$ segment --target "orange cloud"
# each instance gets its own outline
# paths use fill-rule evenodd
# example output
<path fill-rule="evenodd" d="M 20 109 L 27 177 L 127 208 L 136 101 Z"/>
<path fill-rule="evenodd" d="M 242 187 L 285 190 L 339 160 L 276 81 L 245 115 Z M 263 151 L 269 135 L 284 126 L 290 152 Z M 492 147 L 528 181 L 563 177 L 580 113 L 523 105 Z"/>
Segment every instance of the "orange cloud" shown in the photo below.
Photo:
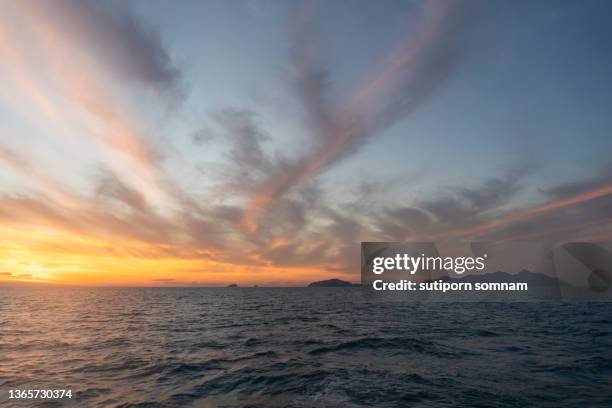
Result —
<path fill-rule="evenodd" d="M 132 120 L 124 114 L 127 110 L 118 97 L 111 94 L 111 85 L 105 82 L 111 71 L 103 58 L 95 54 L 101 52 L 94 45 L 86 46 L 78 42 L 88 29 L 85 21 L 71 21 L 68 25 L 54 8 L 39 2 L 27 1 L 12 3 L 13 14 L 22 25 L 28 27 L 27 36 L 15 29 L 15 22 L 6 21 L 12 14 L 5 14 L 0 32 L 0 52 L 22 93 L 34 102 L 59 131 L 49 133 L 71 134 L 64 124 L 71 119 L 66 118 L 56 106 L 61 105 L 62 101 L 48 95 L 58 93 L 95 118 L 95 125 L 88 125 L 85 116 L 81 117 L 81 133 L 90 137 L 110 153 L 117 152 L 131 159 L 129 173 L 137 175 L 152 189 L 159 193 L 156 187 L 153 151 Z M 36 83 L 33 78 L 39 77 L 42 71 L 49 80 L 46 87 L 41 83 Z M 79 4 L 59 1 L 57 7 L 80 8 Z M 75 18 L 82 18 L 83 13 L 71 13 Z M 108 163 L 114 162 L 112 156 L 108 156 Z M 18 49 L 12 43 L 22 44 Z"/>
<path fill-rule="evenodd" d="M 477 236 L 485 232 L 514 223 L 525 221 L 539 216 L 545 214 L 586 202 L 612 194 L 612 183 L 596 189 L 567 198 L 554 201 L 515 212 L 502 216 L 496 218 L 492 221 L 479 225 L 475 227 L 443 234 L 446 238 L 457 237 L 464 237 Z"/>

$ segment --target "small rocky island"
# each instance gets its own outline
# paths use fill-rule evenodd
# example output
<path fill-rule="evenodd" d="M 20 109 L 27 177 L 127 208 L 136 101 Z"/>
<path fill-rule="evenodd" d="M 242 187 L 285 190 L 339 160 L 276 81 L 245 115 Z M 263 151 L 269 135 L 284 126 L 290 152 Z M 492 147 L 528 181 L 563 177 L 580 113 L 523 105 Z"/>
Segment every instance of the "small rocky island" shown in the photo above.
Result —
<path fill-rule="evenodd" d="M 346 281 L 338 279 L 328 279 L 330 280 L 325 280 L 313 282 L 308 285 L 308 287 L 350 287 L 361 286 L 360 284 L 356 284 Z"/>
<path fill-rule="evenodd" d="M 233 284 L 229 284 L 228 287 L 237 287 L 239 286 L 235 283 L 231 283 Z"/>

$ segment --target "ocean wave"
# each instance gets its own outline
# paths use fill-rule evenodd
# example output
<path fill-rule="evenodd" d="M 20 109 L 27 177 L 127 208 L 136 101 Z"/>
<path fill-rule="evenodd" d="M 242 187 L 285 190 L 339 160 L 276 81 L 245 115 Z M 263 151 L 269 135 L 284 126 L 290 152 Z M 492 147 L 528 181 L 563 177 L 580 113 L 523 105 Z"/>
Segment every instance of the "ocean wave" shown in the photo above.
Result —
<path fill-rule="evenodd" d="M 10 306 L 5 305 L 0 345 L 0 384 L 1 388 L 72 387 L 77 407 L 171 407 L 360 408 L 483 406 L 507 407 L 538 406 L 563 407 L 610 407 L 609 380 L 612 376 L 610 322 L 611 304 L 518 304 L 494 303 L 431 304 L 364 301 L 360 291 L 270 289 L 250 292 L 247 299 L 238 292 L 210 289 L 161 290 L 132 288 L 119 290 L 66 288 L 61 296 L 38 298 L 24 289 L 18 291 L 4 290 L 3 296 L 11 298 Z M 32 404 L 22 401 L 15 407 L 54 406 L 58 403 Z M 53 320 L 39 314 L 44 310 L 53 310 Z"/>

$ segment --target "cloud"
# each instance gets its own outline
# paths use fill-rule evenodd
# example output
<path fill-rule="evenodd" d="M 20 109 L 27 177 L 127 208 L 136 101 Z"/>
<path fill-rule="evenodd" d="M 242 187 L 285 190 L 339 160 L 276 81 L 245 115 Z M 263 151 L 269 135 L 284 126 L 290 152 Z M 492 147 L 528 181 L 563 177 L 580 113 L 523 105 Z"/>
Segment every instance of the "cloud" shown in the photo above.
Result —
<path fill-rule="evenodd" d="M 598 188 L 565 198 L 549 200 L 542 204 L 511 212 L 488 220 L 477 226 L 454 232 L 453 236 L 478 236 L 505 228 L 516 228 L 520 225 L 524 225 L 529 230 L 534 230 L 540 227 L 544 230 L 552 224 L 550 218 L 554 217 L 564 224 L 570 225 L 580 219 L 596 217 L 601 220 L 606 220 L 612 206 L 609 200 L 612 196 L 612 183 Z M 543 225 L 533 220 L 548 220 L 548 225 Z M 597 208 L 602 205 L 600 200 L 603 200 L 603 208 Z"/>
<path fill-rule="evenodd" d="M 0 272 L 0 275 L 3 276 L 12 276 L 13 274 L 9 272 Z"/>
<path fill-rule="evenodd" d="M 492 178 L 484 181 L 478 185 L 466 187 L 454 187 L 445 189 L 444 193 L 438 193 L 417 201 L 413 206 L 393 206 L 385 209 L 377 217 L 376 228 L 388 241 L 444 239 L 459 230 L 479 224 L 489 217 L 491 213 L 503 206 L 521 190 L 521 181 L 530 173 L 528 165 L 523 169 L 509 171 L 501 177 Z"/>
<path fill-rule="evenodd" d="M 596 173 L 592 177 L 584 178 L 580 180 L 560 183 L 560 184 L 551 188 L 544 190 L 544 192 L 553 198 L 560 199 L 582 194 L 605 187 L 610 184 L 610 180 L 612 180 L 612 162 L 611 162 L 604 166 Z"/>
<path fill-rule="evenodd" d="M 210 142 L 214 139 L 214 133 L 212 133 L 210 129 L 204 128 L 202 128 L 192 133 L 191 137 L 192 141 L 195 145 L 202 145 L 206 144 Z"/>
<path fill-rule="evenodd" d="M 7 12 L 0 16 L 0 53 L 21 92 L 35 103 L 55 127 L 49 134 L 56 136 L 64 136 L 78 129 L 79 133 L 87 136 L 100 147 L 125 156 L 131 160 L 129 172 L 142 180 L 147 188 L 156 189 L 155 168 L 162 156 L 154 147 L 143 126 L 129 112 L 126 95 L 132 91 L 153 90 L 159 97 L 154 101 L 165 103 L 175 100 L 180 93 L 180 72 L 173 65 L 156 32 L 135 19 L 122 7 L 113 7 L 98 2 L 63 0 L 51 3 L 26 0 L 9 4 Z M 74 106 L 81 110 L 79 121 L 67 116 Z"/>
<path fill-rule="evenodd" d="M 324 68 L 318 54 L 319 50 L 309 12 L 301 13 L 296 22 L 291 50 L 292 65 L 295 76 L 293 88 L 307 116 L 307 132 L 312 136 L 302 144 L 303 150 L 292 158 L 278 153 L 268 154 L 262 146 L 269 138 L 259 122 L 256 112 L 237 109 L 225 109 L 214 116 L 216 124 L 221 126 L 223 135 L 231 142 L 228 154 L 231 175 L 224 188 L 246 198 L 247 205 L 242 226 L 253 231 L 258 229 L 266 218 L 266 213 L 271 206 L 277 210 L 285 196 L 302 189 L 320 173 L 356 150 L 367 140 L 408 115 L 428 101 L 437 89 L 451 77 L 465 49 L 464 38 L 472 21 L 473 14 L 469 7 L 450 2 L 429 2 L 423 4 L 425 20 L 414 33 L 389 53 L 384 63 L 370 80 L 356 87 L 344 102 L 332 104 L 328 99 L 328 72 L 333 68 Z"/>
<path fill-rule="evenodd" d="M 277 246 L 265 249 L 262 253 L 262 257 L 273 266 L 292 267 L 300 267 L 318 265 L 320 266 L 328 260 L 325 253 L 328 247 L 325 243 L 321 242 L 309 247 L 302 246 L 296 243 Z"/>
<path fill-rule="evenodd" d="M 328 99 L 328 73 L 332 68 L 323 68 L 318 56 L 318 43 L 309 22 L 304 23 L 302 29 L 295 30 L 294 42 L 291 50 L 296 80 L 294 88 L 308 119 L 308 130 L 313 137 L 305 145 L 305 153 L 291 160 L 284 158 L 271 165 L 267 177 L 259 181 L 251 198 L 251 208 L 263 210 L 288 191 L 301 188 L 310 180 L 357 149 L 364 142 L 410 114 L 429 100 L 438 88 L 452 76 L 465 50 L 465 34 L 474 21 L 472 10 L 465 5 L 454 2 L 423 2 L 425 20 L 418 30 L 391 52 L 373 78 L 357 87 L 344 103 L 332 104 Z"/>
<path fill-rule="evenodd" d="M 522 207 L 508 208 L 508 203 L 523 191 L 522 184 L 531 171 L 517 170 L 508 172 L 503 176 L 490 179 L 474 186 L 450 189 L 416 201 L 413 206 L 395 206 L 383 202 L 383 206 L 352 206 L 350 210 L 346 207 L 340 212 L 345 216 L 350 213 L 349 220 L 359 223 L 360 234 L 351 226 L 347 229 L 355 235 L 347 233 L 343 240 L 334 243 L 334 271 L 358 272 L 359 268 L 359 241 L 363 239 L 373 241 L 394 241 L 461 240 L 474 241 L 541 240 L 555 242 L 565 242 L 575 240 L 593 240 L 602 241 L 612 239 L 612 189 L 602 184 L 607 167 L 601 172 L 573 183 L 571 190 L 565 182 L 550 190 L 543 203 Z M 560 191 L 565 192 L 563 198 L 557 197 Z M 325 237 L 335 237 L 328 232 Z"/>
<path fill-rule="evenodd" d="M 260 127 L 257 121 L 257 115 L 254 111 L 228 108 L 218 112 L 215 116 L 216 122 L 222 127 L 231 144 L 228 154 L 232 163 L 237 164 L 236 170 L 238 171 L 235 177 L 249 179 L 252 177 L 258 177 L 262 175 L 267 175 L 275 164 L 265 155 L 261 143 L 269 138 Z"/>
<path fill-rule="evenodd" d="M 542 203 L 514 209 L 505 209 L 505 204 L 522 189 L 519 183 L 528 172 L 511 172 L 506 178 L 489 180 L 476 189 L 457 189 L 452 195 L 423 201 L 418 210 L 430 215 L 432 219 L 414 231 L 415 236 L 428 237 L 435 239 L 477 239 L 502 240 L 523 239 L 544 239 L 559 241 L 575 238 L 578 232 L 591 230 L 599 227 L 608 228 L 612 221 L 609 215 L 612 210 L 612 186 L 605 177 L 610 166 L 606 166 L 602 171 L 594 175 L 572 183 L 562 183 L 546 191 Z M 414 227 L 415 223 L 406 223 Z"/>
<path fill-rule="evenodd" d="M 162 101 L 171 100 L 181 93 L 181 74 L 172 62 L 158 34 L 121 8 L 98 2 L 65 0 L 49 3 L 26 1 L 11 4 L 12 15 L 0 17 L 0 51 L 19 87 L 58 128 L 73 123 L 61 114 L 77 107 L 79 118 L 86 117 L 84 130 L 101 148 L 103 164 L 78 192 L 70 191 L 44 173 L 34 161 L 7 147 L 0 147 L 0 162 L 35 185 L 36 191 L 0 195 L 0 226 L 14 234 L 23 230 L 23 245 L 39 254 L 84 254 L 101 259 L 171 260 L 194 260 L 188 271 L 264 270 L 274 268 L 325 270 L 339 274 L 359 271 L 359 240 L 506 239 L 521 237 L 566 237 L 604 232 L 606 218 L 612 213 L 612 165 L 590 177 L 542 190 L 539 203 L 517 205 L 530 165 L 468 186 L 446 188 L 437 193 L 406 202 L 389 200 L 387 180 L 364 183 L 338 201 L 338 193 L 318 182 L 318 176 L 361 148 L 364 144 L 425 105 L 453 78 L 469 48 L 470 32 L 476 17 L 470 4 L 449 1 L 419 3 L 422 22 L 415 21 L 410 32 L 374 68 L 366 81 L 356 84 L 343 95 L 332 94 L 335 67 L 326 64 L 320 48 L 326 39 L 318 39 L 308 11 L 300 18 L 291 39 L 292 91 L 303 112 L 308 136 L 293 153 L 272 151 L 275 135 L 271 135 L 256 111 L 229 107 L 213 113 L 212 121 L 190 135 L 192 143 L 200 145 L 213 141 L 227 143 L 215 196 L 202 196 L 163 176 L 162 156 L 149 135 L 129 109 L 124 93 L 153 91 Z M 117 152 L 133 161 L 127 172 L 112 161 Z M 181 276 L 155 279 L 151 282 L 183 282 Z M 148 192 L 161 184 L 163 201 Z M 45 81 L 36 81 L 33 73 L 44 72 Z M 40 86 L 49 78 L 52 88 Z M 57 101 L 71 106 L 55 106 Z"/>
<path fill-rule="evenodd" d="M 25 174 L 29 174 L 33 172 L 33 170 L 29 164 L 21 155 L 17 154 L 14 150 L 1 146 L 0 147 L 0 160 L 15 170 L 21 173 Z"/>
<path fill-rule="evenodd" d="M 124 213 L 100 206 L 91 205 L 78 208 L 66 208 L 49 201 L 43 196 L 7 196 L 0 196 L 0 219 L 3 225 L 13 225 L 26 227 L 46 227 L 78 235 L 108 239 L 117 239 L 121 238 L 151 243 L 164 243 L 173 242 L 178 231 L 174 220 L 164 218 L 150 211 Z"/>
<path fill-rule="evenodd" d="M 382 198 L 378 201 L 334 203 L 315 185 L 278 199 L 273 210 L 262 216 L 259 229 L 252 231 L 243 229 L 244 208 L 230 205 L 197 206 L 197 212 L 188 206 L 174 214 L 159 215 L 150 207 L 142 206 L 138 200 L 125 208 L 104 205 L 100 207 L 92 206 L 70 211 L 34 197 L 0 197 L 0 217 L 3 226 L 17 225 L 27 230 L 29 226 L 39 226 L 69 234 L 65 240 L 38 244 L 31 247 L 39 252 L 78 253 L 142 259 L 194 259 L 226 265 L 278 268 L 322 268 L 334 273 L 350 274 L 359 271 L 359 242 L 363 240 L 436 240 L 464 238 L 470 240 L 497 240 L 534 234 L 537 239 L 559 238 L 589 231 L 597 232 L 602 225 L 601 214 L 592 210 L 600 205 L 612 206 L 611 195 L 595 197 L 591 192 L 581 192 L 583 200 L 562 206 L 543 204 L 508 211 L 506 204 L 522 191 L 521 185 L 528 172 L 512 171 L 472 186 L 452 189 L 416 201 L 413 206 L 393 206 Z M 123 204 L 130 203 L 129 199 L 116 199 L 123 195 L 110 189 L 109 197 Z M 546 206 L 548 211 L 535 211 L 534 216 L 527 219 L 515 216 Z M 70 236 L 96 238 L 92 241 L 74 240 Z M 516 220 L 505 223 L 490 224 L 503 219 Z"/>
<path fill-rule="evenodd" d="M 371 131 L 383 129 L 408 115 L 429 101 L 436 91 L 452 77 L 467 50 L 470 31 L 478 21 L 479 11 L 471 4 L 443 0 L 429 2 L 422 12 L 425 22 L 416 34 L 411 36 L 388 56 L 385 66 L 381 68 L 377 76 L 354 94 L 352 103 L 358 106 L 369 104 L 373 112 Z"/>
<path fill-rule="evenodd" d="M 131 209 L 139 211 L 147 211 L 147 202 L 145 196 L 139 191 L 129 186 L 124 182 L 113 172 L 107 169 L 101 169 L 97 182 L 96 192 L 97 198 L 108 198 L 124 204 Z"/>
<path fill-rule="evenodd" d="M 46 175 L 38 171 L 35 167 L 31 165 L 30 161 L 12 149 L 7 148 L 0 145 L 0 162 L 5 164 L 15 172 L 33 183 L 45 193 L 62 205 L 73 208 L 82 204 L 80 198 Z"/>
<path fill-rule="evenodd" d="M 177 92 L 181 75 L 179 70 L 173 65 L 170 57 L 162 44 L 158 33 L 151 27 L 147 27 L 123 9 L 94 1 L 58 0 L 51 3 L 25 0 L 19 3 L 19 8 L 46 25 L 65 40 L 76 42 L 75 47 L 86 53 L 98 65 L 103 66 L 121 80 L 144 85 L 163 92 Z"/>

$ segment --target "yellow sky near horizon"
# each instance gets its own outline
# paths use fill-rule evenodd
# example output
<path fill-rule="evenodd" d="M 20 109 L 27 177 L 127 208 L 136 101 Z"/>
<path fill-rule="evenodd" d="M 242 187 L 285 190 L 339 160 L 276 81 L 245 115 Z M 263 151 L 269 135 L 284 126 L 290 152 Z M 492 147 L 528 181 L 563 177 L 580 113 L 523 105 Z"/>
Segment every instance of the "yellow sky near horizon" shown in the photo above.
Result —
<path fill-rule="evenodd" d="M 184 258 L 174 251 L 182 248 L 165 245 L 154 245 L 137 242 L 106 241 L 50 229 L 44 232 L 40 229 L 24 230 L 0 226 L 0 282 L 31 282 L 56 284 L 166 286 L 171 285 L 205 285 L 221 286 L 233 283 L 244 285 L 266 284 L 275 285 L 299 285 L 329 277 L 329 272 L 319 268 L 260 266 L 235 264 L 207 259 L 204 253 L 202 258 L 194 258 L 192 253 Z"/>

